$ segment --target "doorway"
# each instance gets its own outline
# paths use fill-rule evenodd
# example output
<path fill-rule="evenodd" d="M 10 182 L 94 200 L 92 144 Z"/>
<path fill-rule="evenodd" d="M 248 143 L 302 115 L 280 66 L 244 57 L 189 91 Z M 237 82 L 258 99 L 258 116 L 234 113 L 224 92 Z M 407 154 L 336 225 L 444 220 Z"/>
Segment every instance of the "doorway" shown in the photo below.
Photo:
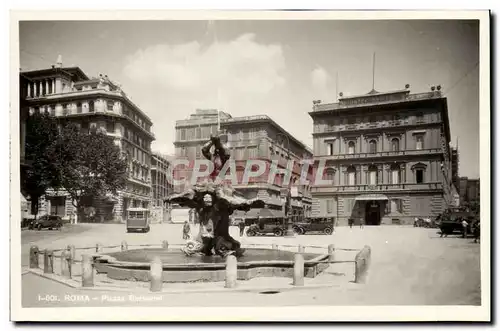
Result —
<path fill-rule="evenodd" d="M 377 201 L 372 200 L 374 201 L 368 201 L 366 202 L 365 211 L 365 224 L 368 225 L 380 225 L 381 221 L 380 203 Z"/>

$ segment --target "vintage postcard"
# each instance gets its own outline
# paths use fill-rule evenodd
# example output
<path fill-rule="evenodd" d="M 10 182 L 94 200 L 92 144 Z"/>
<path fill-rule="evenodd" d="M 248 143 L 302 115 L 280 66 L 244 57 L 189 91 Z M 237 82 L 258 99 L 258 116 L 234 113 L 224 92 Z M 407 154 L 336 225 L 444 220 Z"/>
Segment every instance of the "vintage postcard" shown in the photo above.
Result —
<path fill-rule="evenodd" d="M 69 12 L 12 11 L 11 16 L 11 241 L 11 320 L 22 321 L 491 321 L 490 208 L 490 13 L 486 11 L 126 11 L 75 11 Z"/>

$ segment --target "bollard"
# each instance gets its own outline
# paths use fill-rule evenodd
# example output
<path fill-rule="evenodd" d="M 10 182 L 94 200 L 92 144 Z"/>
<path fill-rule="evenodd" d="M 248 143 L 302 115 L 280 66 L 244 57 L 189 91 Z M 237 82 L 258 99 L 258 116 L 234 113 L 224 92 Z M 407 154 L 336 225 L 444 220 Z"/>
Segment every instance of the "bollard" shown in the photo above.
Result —
<path fill-rule="evenodd" d="M 294 262 L 293 281 L 293 285 L 296 286 L 304 286 L 304 259 L 302 255 L 303 254 L 297 253 L 294 257 Z"/>
<path fill-rule="evenodd" d="M 67 248 L 70 254 L 71 262 L 71 263 L 75 260 L 76 256 L 76 250 L 74 245 L 68 245 Z"/>
<path fill-rule="evenodd" d="M 53 251 L 49 250 L 46 249 L 44 253 L 44 273 L 51 274 L 53 273 Z"/>
<path fill-rule="evenodd" d="M 157 256 L 152 260 L 150 267 L 150 271 L 149 275 L 150 279 L 150 291 L 153 292 L 158 292 L 162 290 L 163 281 L 162 280 L 162 271 L 163 273 L 162 263 L 161 259 Z"/>
<path fill-rule="evenodd" d="M 67 278 L 71 278 L 71 256 L 69 252 L 67 251 L 63 251 L 60 258 L 61 270 L 61 274 L 62 276 Z"/>
<path fill-rule="evenodd" d="M 124 251 L 128 250 L 128 245 L 126 241 L 125 240 L 121 242 L 121 251 Z"/>
<path fill-rule="evenodd" d="M 330 244 L 328 247 L 328 254 L 329 258 L 328 260 L 329 262 L 333 262 L 334 261 L 335 253 L 335 246 L 334 244 Z"/>
<path fill-rule="evenodd" d="M 304 253 L 305 251 L 305 247 L 301 245 L 298 245 L 298 253 Z"/>
<path fill-rule="evenodd" d="M 272 244 L 272 249 L 274 250 L 278 250 L 279 249 L 277 244 Z"/>
<path fill-rule="evenodd" d="M 83 255 L 82 258 L 82 287 L 93 287 L 94 285 L 94 270 L 93 257 L 90 255 Z"/>
<path fill-rule="evenodd" d="M 226 263 L 225 282 L 225 287 L 228 288 L 232 288 L 236 287 L 237 279 L 237 258 L 233 255 L 229 255 L 226 259 Z"/>
<path fill-rule="evenodd" d="M 355 258 L 355 283 L 362 284 L 366 283 L 367 279 L 368 270 L 371 260 L 371 249 L 370 247 L 365 245 L 363 249 L 359 252 L 358 253 Z"/>
<path fill-rule="evenodd" d="M 166 250 L 168 250 L 168 247 L 169 245 L 167 240 L 163 240 L 162 243 L 162 248 Z"/>
<path fill-rule="evenodd" d="M 98 243 L 96 245 L 96 253 L 101 253 L 103 252 L 103 248 L 102 244 Z"/>
<path fill-rule="evenodd" d="M 31 246 L 30 251 L 30 268 L 39 268 L 39 250 L 37 246 Z"/>

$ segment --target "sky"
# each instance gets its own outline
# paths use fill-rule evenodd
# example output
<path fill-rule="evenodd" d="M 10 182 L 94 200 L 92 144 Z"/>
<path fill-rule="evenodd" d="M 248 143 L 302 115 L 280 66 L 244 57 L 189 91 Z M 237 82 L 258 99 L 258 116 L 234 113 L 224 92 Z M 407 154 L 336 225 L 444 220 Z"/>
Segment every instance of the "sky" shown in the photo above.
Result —
<path fill-rule="evenodd" d="M 479 24 L 474 21 L 346 21 L 326 20 L 304 21 L 227 21 L 42 21 L 20 22 L 20 62 L 22 71 L 46 68 L 55 63 L 58 55 L 62 55 L 63 66 L 78 66 L 89 76 L 108 75 L 110 79 L 120 84 L 131 100 L 151 118 L 156 139 L 152 146 L 153 150 L 174 154 L 175 120 L 185 119 L 197 109 L 217 109 L 228 112 L 233 116 L 245 116 L 267 114 L 298 139 L 312 148 L 312 120 L 308 114 L 312 109 L 312 101 L 336 102 L 336 92 L 343 92 L 344 96 L 364 94 L 371 90 L 373 79 L 373 56 L 375 52 L 375 89 L 381 92 L 402 89 L 408 83 L 412 94 L 429 91 L 431 86 L 441 85 L 448 102 L 453 147 L 458 143 L 460 156 L 459 174 L 479 179 Z"/>

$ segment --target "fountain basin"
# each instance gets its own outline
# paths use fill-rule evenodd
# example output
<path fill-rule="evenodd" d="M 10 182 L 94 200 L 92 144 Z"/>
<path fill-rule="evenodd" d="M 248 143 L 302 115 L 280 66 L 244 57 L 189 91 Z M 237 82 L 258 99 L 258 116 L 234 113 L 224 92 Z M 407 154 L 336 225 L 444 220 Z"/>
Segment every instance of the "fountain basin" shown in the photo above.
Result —
<path fill-rule="evenodd" d="M 159 257 L 162 262 L 162 278 L 164 282 L 214 282 L 225 281 L 225 260 L 219 256 L 205 256 L 199 255 L 187 256 L 178 249 L 148 248 L 124 251 L 98 256 L 95 260 L 95 268 L 98 273 L 106 273 L 108 278 L 118 280 L 149 281 L 149 275 L 150 263 L 155 257 Z M 295 252 L 267 249 L 248 248 L 242 257 L 238 258 L 237 269 L 238 267 L 238 280 L 247 280 L 257 277 L 292 277 Z M 304 259 L 304 277 L 313 278 L 329 266 L 325 263 L 319 263 L 328 259 L 328 254 L 303 253 Z"/>

